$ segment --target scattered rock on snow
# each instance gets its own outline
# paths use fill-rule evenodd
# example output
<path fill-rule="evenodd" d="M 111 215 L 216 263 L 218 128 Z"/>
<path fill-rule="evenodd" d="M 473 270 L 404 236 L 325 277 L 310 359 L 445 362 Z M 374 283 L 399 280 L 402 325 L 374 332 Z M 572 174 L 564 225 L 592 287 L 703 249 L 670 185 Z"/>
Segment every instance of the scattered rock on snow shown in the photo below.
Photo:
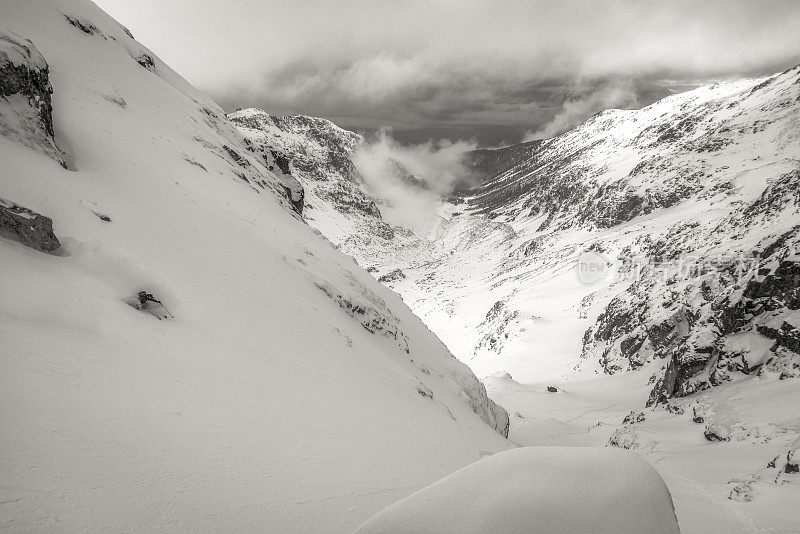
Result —
<path fill-rule="evenodd" d="M 753 499 L 754 481 L 748 480 L 743 481 L 732 481 L 729 483 L 735 484 L 729 494 L 728 499 L 739 502 L 751 502 Z"/>
<path fill-rule="evenodd" d="M 433 393 L 425 384 L 420 381 L 417 381 L 416 387 L 418 394 L 426 398 L 433 399 Z"/>
<path fill-rule="evenodd" d="M 396 281 L 407 277 L 401 269 L 397 268 L 379 277 L 378 281 L 382 283 L 387 283 Z"/>
<path fill-rule="evenodd" d="M 626 415 L 623 420 L 623 424 L 630 425 L 638 423 L 645 421 L 645 416 L 643 412 L 637 411 L 631 411 L 630 414 Z"/>
<path fill-rule="evenodd" d="M 684 414 L 684 410 L 681 406 L 669 403 L 668 402 L 665 406 L 665 410 L 669 413 L 673 414 L 674 415 L 682 415 Z"/>
<path fill-rule="evenodd" d="M 88 35 L 99 35 L 105 37 L 99 29 L 90 21 L 86 19 L 81 19 L 65 14 L 64 16 L 68 23 L 78 29 L 84 33 Z"/>
<path fill-rule="evenodd" d="M 152 72 L 156 72 L 155 62 L 153 58 L 148 53 L 143 52 L 139 55 L 132 58 L 139 64 L 139 65 Z"/>
<path fill-rule="evenodd" d="M 625 449 L 635 449 L 639 447 L 638 433 L 636 431 L 634 427 L 626 426 L 616 430 L 609 439 L 607 446 L 615 447 Z"/>

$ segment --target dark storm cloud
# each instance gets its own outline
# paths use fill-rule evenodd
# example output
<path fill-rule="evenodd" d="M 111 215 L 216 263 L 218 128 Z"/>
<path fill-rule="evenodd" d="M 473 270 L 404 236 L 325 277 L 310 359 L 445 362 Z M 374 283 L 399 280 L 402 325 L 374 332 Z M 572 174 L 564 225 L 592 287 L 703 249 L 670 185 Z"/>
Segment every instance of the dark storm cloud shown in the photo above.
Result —
<path fill-rule="evenodd" d="M 194 83 L 210 92 L 227 109 L 254 105 L 275 113 L 302 113 L 329 117 L 350 128 L 375 128 L 390 124 L 400 139 L 404 132 L 473 132 L 485 143 L 516 140 L 524 134 L 539 136 L 557 133 L 605 107 L 640 107 L 666 95 L 718 79 L 770 74 L 800 62 L 797 29 L 800 25 L 800 2 L 673 1 L 665 2 L 502 2 L 456 0 L 389 2 L 262 2 L 251 0 L 225 3 L 207 0 L 140 1 L 102 0 L 98 3 L 127 24 L 141 40 Z"/>

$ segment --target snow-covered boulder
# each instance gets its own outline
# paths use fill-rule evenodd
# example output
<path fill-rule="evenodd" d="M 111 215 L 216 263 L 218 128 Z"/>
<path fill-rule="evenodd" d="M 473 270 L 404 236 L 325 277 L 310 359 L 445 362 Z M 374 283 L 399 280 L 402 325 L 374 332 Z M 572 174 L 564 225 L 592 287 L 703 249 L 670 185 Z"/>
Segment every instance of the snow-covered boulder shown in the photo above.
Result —
<path fill-rule="evenodd" d="M 51 219 L 31 210 L 0 198 L 0 237 L 5 237 L 21 243 L 27 246 L 43 252 L 52 252 L 59 248 L 61 244 L 53 232 L 53 225 Z"/>
<path fill-rule="evenodd" d="M 596 534 L 642 533 L 655 534 L 676 534 L 679 530 L 670 494 L 659 474 L 645 461 L 635 454 L 613 449 L 540 447 L 526 447 L 500 453 L 481 460 L 419 491 L 376 514 L 356 531 L 361 534 L 398 533 L 521 533 L 540 532 L 549 534 L 590 532 Z"/>

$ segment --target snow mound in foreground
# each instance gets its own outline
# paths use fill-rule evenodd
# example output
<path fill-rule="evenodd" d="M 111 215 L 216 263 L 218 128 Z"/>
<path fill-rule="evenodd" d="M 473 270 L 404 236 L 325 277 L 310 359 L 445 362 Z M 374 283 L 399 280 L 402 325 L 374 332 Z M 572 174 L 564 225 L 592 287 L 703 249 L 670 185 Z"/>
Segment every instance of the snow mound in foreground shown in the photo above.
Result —
<path fill-rule="evenodd" d="M 635 454 L 610 449 L 543 447 L 525 447 L 496 454 L 464 468 L 413 494 L 378 513 L 358 529 L 358 534 L 403 532 L 414 533 L 477 533 L 496 532 L 509 533 L 524 532 L 573 533 L 577 532 L 610 533 L 678 533 L 679 529 L 670 494 L 659 474 L 645 461 Z"/>

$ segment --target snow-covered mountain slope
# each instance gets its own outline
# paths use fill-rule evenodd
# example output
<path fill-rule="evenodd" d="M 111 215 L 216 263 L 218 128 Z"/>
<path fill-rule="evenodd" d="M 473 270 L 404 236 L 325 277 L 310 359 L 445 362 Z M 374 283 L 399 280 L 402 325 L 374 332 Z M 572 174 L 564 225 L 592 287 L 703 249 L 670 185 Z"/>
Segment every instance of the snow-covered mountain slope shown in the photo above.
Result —
<path fill-rule="evenodd" d="M 259 152 L 244 139 L 214 103 L 183 80 L 102 11 L 87 1 L 0 2 L 2 97 L 0 101 L 0 225 L 5 229 L 0 240 L 0 527 L 14 531 L 348 531 L 386 505 L 488 453 L 507 449 L 507 413 L 487 398 L 483 386 L 391 291 L 387 290 L 300 219 L 300 186 L 290 175 L 270 171 L 276 156 Z M 151 292 L 166 308 L 136 298 L 139 291 Z M 47 236 L 49 221 L 60 246 Z M 12 69 L 17 82 L 5 84 Z"/>
<path fill-rule="evenodd" d="M 474 153 L 473 165 L 486 176 L 483 186 L 460 195 L 461 203 L 444 203 L 440 220 L 425 237 L 401 231 L 371 233 L 361 219 L 319 217 L 311 221 L 344 250 L 393 286 L 460 357 L 487 375 L 513 359 L 515 369 L 535 361 L 536 375 L 541 376 L 544 364 L 566 371 L 576 364 L 598 363 L 605 373 L 637 369 L 645 364 L 664 359 L 682 373 L 713 358 L 720 366 L 747 371 L 766 354 L 754 355 L 749 368 L 741 361 L 743 350 L 723 353 L 727 336 L 749 331 L 778 342 L 771 352 L 782 359 L 784 349 L 796 351 L 790 311 L 797 308 L 793 282 L 797 262 L 792 252 L 800 216 L 800 133 L 800 68 L 796 67 L 769 78 L 722 83 L 667 98 L 641 110 L 608 110 L 558 138 Z M 574 290 L 569 320 L 581 332 L 541 359 L 529 356 L 541 326 L 556 317 L 530 305 L 548 294 L 541 290 L 553 279 L 557 299 Z M 615 274 L 585 285 L 573 275 L 578 253 L 585 250 L 604 256 Z M 662 392 L 667 396 L 683 394 L 725 378 L 708 376 L 689 386 L 686 375 Z M 319 169 L 320 180 L 357 183 L 357 179 L 333 175 Z M 379 214 L 360 213 L 378 220 Z M 641 264 L 652 258 L 657 264 Z"/>
<path fill-rule="evenodd" d="M 658 436 L 637 449 L 655 463 L 674 493 L 679 519 L 695 533 L 713 523 L 726 532 L 751 532 L 754 524 L 784 532 L 794 523 L 784 517 L 799 485 L 761 472 L 768 461 L 800 446 L 800 422 L 781 408 L 796 404 L 800 370 L 797 317 L 800 258 L 795 252 L 800 242 L 800 65 L 768 78 L 721 83 L 669 97 L 641 110 L 608 110 L 557 138 L 473 153 L 472 165 L 483 174 L 483 185 L 442 203 L 439 221 L 424 235 L 397 228 L 392 233 L 372 232 L 366 218 L 381 221 L 377 215 L 322 217 L 310 221 L 377 278 L 396 291 L 457 356 L 481 377 L 508 370 L 514 381 L 488 379 L 490 393 L 526 417 L 511 417 L 511 439 L 523 444 L 631 445 L 624 431 L 612 441 L 624 415 L 647 406 L 668 408 L 639 433 Z M 730 494 L 736 480 L 748 482 L 748 509 Z M 714 425 L 722 425 L 734 438 L 713 447 Z M 711 415 L 701 424 L 691 422 L 694 407 Z M 536 415 L 545 397 L 551 417 Z M 550 384 L 562 391 L 554 396 L 544 390 Z"/>

